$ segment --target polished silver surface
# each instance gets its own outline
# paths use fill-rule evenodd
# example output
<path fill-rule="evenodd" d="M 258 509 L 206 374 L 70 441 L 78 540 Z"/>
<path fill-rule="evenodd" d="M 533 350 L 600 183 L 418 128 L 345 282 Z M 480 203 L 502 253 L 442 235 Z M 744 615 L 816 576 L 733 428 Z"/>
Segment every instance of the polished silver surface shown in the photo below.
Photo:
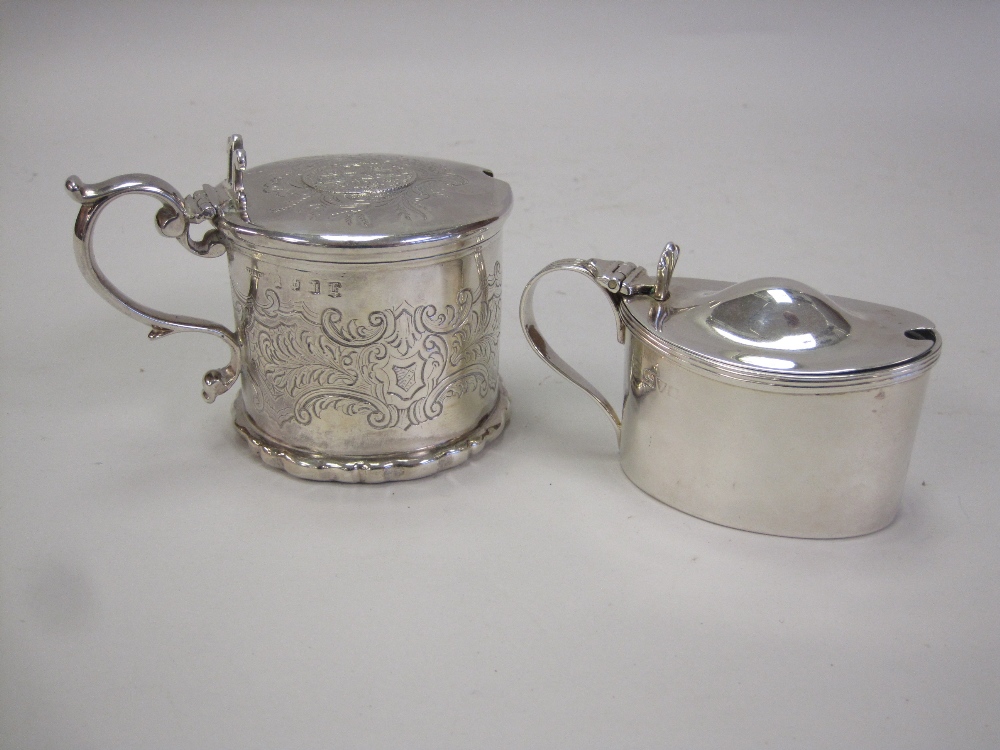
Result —
<path fill-rule="evenodd" d="M 389 155 L 328 156 L 293 160 L 249 168 L 241 136 L 230 138 L 227 181 L 184 198 L 172 186 L 151 175 L 128 175 L 90 186 L 71 176 L 66 186 L 81 206 L 75 229 L 78 262 L 90 284 L 119 310 L 150 326 L 150 339 L 179 330 L 202 331 L 222 338 L 231 348 L 231 363 L 206 374 L 202 394 L 211 402 L 242 377 L 243 388 L 234 411 L 237 428 L 264 461 L 304 478 L 341 481 L 385 481 L 415 478 L 461 463 L 504 430 L 509 405 L 500 380 L 498 354 L 502 286 L 500 228 L 511 206 L 511 188 L 486 170 L 454 162 Z M 129 193 L 149 193 L 163 204 L 155 219 L 161 234 L 176 238 L 199 257 L 228 256 L 236 325 L 234 331 L 213 322 L 156 312 L 127 297 L 104 276 L 94 260 L 92 229 L 99 212 L 113 199 Z M 208 221 L 213 227 L 199 240 L 190 236 L 190 225 Z"/>
<path fill-rule="evenodd" d="M 435 256 L 481 242 L 496 233 L 511 207 L 512 197 L 508 184 L 493 177 L 489 170 L 446 160 L 375 154 L 310 157 L 248 167 L 241 141 L 230 145 L 239 167 L 232 167 L 229 184 L 205 189 L 205 198 L 215 206 L 214 222 L 229 235 L 285 255 L 324 260 L 381 262 Z M 212 189 L 222 200 L 207 194 Z"/>
<path fill-rule="evenodd" d="M 714 376 L 785 387 L 864 387 L 873 379 L 917 375 L 936 361 L 939 349 L 932 323 L 920 315 L 882 305 L 827 296 L 799 282 L 781 278 L 763 278 L 733 285 L 677 278 L 666 306 L 651 296 L 633 294 L 619 303 L 623 323 L 637 336 L 677 358 Z"/>
<path fill-rule="evenodd" d="M 220 235 L 213 229 L 200 241 L 193 240 L 188 233 L 190 225 L 204 220 L 204 216 L 189 214 L 179 192 L 169 184 L 151 175 L 129 174 L 95 184 L 85 184 L 75 175 L 67 179 L 66 187 L 73 199 L 82 204 L 74 227 L 74 241 L 77 261 L 83 275 L 99 295 L 128 316 L 150 326 L 148 337 L 153 340 L 177 331 L 193 331 L 209 333 L 223 340 L 230 348 L 230 361 L 225 367 L 208 371 L 204 376 L 202 392 L 206 401 L 213 402 L 217 396 L 227 391 L 238 378 L 242 360 L 238 335 L 220 324 L 201 319 L 159 312 L 132 299 L 119 290 L 104 274 L 95 261 L 92 237 L 96 219 L 111 201 L 128 194 L 147 194 L 164 204 L 156 216 L 157 227 L 164 236 L 176 238 L 190 250 L 201 257 L 217 257 L 226 251 Z"/>
<path fill-rule="evenodd" d="M 820 294 L 811 290 L 806 291 L 804 286 L 781 280 L 751 282 L 747 288 L 727 293 L 727 299 L 714 304 L 705 321 L 710 330 L 729 341 L 748 347 L 771 350 L 800 351 L 829 347 L 844 341 L 851 332 L 851 325 L 830 301 L 824 300 Z"/>
<path fill-rule="evenodd" d="M 854 536 L 878 530 L 891 522 L 898 509 L 929 371 L 940 355 L 940 337 L 928 319 L 900 309 L 825 295 L 799 282 L 771 277 L 738 284 L 672 277 L 680 248 L 669 243 L 659 258 L 655 278 L 636 265 L 618 261 L 567 259 L 551 263 L 528 282 L 521 299 L 521 324 L 530 345 L 548 365 L 583 389 L 602 406 L 616 428 L 623 471 L 639 487 L 665 503 L 696 516 L 731 527 L 779 535 L 816 538 Z M 625 396 L 621 416 L 596 388 L 552 350 L 537 327 L 532 298 L 539 279 L 559 269 L 586 274 L 606 293 L 615 311 L 626 352 Z"/>

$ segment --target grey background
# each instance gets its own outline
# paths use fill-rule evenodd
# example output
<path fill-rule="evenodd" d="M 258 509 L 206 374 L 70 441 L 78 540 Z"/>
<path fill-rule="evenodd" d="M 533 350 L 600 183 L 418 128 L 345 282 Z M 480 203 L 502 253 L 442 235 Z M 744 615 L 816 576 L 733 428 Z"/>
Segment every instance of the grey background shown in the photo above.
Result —
<path fill-rule="evenodd" d="M 0 5 L 0 742 L 3 748 L 997 747 L 1000 743 L 1000 579 L 997 382 L 1000 6 L 994 3 L 435 3 L 6 3 Z M 259 465 L 228 425 L 231 394 L 210 408 L 199 400 L 199 377 L 227 356 L 210 336 L 174 336 L 155 342 L 89 290 L 74 264 L 70 239 L 76 208 L 61 187 L 71 172 L 91 182 L 134 170 L 154 173 L 186 192 L 223 179 L 226 137 L 242 132 L 251 165 L 300 155 L 380 151 L 443 157 L 487 166 L 514 186 L 516 206 L 506 227 L 502 371 L 513 400 L 513 422 L 502 440 L 462 468 L 408 484 L 358 487 L 305 483 Z M 684 247 L 678 274 L 738 281 L 771 274 L 793 277 L 827 292 L 909 308 L 938 322 L 945 349 L 930 386 L 900 515 L 891 527 L 865 538 L 827 542 L 773 538 L 716 527 L 661 505 L 628 483 L 617 466 L 613 432 L 597 405 L 548 370 L 524 344 L 515 319 L 520 290 L 533 272 L 560 256 L 609 257 L 650 265 L 668 238 Z M 120 200 L 102 216 L 97 242 L 102 265 L 123 289 L 153 306 L 230 322 L 225 262 L 196 260 L 152 231 L 153 202 Z M 557 347 L 617 401 L 622 360 L 607 305 L 584 279 L 569 278 L 543 286 L 538 319 Z"/>

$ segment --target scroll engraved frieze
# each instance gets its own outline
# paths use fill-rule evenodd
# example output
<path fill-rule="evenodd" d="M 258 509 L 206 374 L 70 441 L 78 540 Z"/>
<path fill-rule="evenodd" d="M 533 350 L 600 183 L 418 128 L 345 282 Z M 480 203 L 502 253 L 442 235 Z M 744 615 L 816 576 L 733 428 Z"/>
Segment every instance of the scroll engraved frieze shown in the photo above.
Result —
<path fill-rule="evenodd" d="M 405 302 L 394 308 L 371 311 L 365 318 L 346 319 L 338 306 L 317 311 L 299 299 L 286 302 L 275 288 L 262 289 L 252 282 L 247 296 L 240 295 L 237 312 L 247 356 L 243 370 L 245 388 L 256 409 L 283 425 L 293 421 L 306 426 L 331 409 L 346 415 L 363 416 L 372 429 L 407 428 L 433 420 L 442 414 L 445 401 L 474 392 L 484 399 L 499 386 L 498 343 L 500 324 L 501 275 L 499 262 L 491 274 L 482 273 L 478 289 L 461 288 L 453 302 L 442 309 L 429 304 L 415 306 Z"/>

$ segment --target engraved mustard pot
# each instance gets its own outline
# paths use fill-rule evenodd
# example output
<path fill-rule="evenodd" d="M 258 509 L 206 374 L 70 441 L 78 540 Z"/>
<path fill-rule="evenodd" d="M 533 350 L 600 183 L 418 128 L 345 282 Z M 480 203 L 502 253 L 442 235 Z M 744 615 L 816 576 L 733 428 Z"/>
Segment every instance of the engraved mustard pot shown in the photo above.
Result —
<path fill-rule="evenodd" d="M 95 290 L 120 311 L 149 326 L 152 340 L 176 331 L 200 331 L 221 338 L 231 350 L 229 364 L 205 374 L 202 393 L 209 403 L 240 379 L 243 385 L 233 405 L 235 425 L 263 461 L 304 479 L 373 482 L 418 478 L 461 463 L 501 433 L 506 424 L 509 401 L 500 379 L 498 358 L 501 300 L 501 227 L 513 204 L 510 186 L 482 168 L 444 160 L 376 154 L 326 156 L 288 160 L 249 168 L 241 136 L 230 138 L 228 180 L 185 197 L 161 178 L 134 173 L 91 185 L 70 176 L 66 188 L 81 205 L 74 230 L 78 266 Z M 235 316 L 234 330 L 210 321 L 158 312 L 126 296 L 107 279 L 95 262 L 91 234 L 100 211 L 115 198 L 136 192 L 150 195 L 163 204 L 155 216 L 158 229 L 200 257 L 228 257 Z M 191 236 L 191 227 L 204 221 L 212 225 L 200 240 Z"/>
<path fill-rule="evenodd" d="M 530 345 L 547 364 L 591 395 L 605 410 L 618 432 L 621 467 L 634 484 L 660 501 L 695 516 L 730 527 L 777 535 L 810 538 L 849 537 L 873 532 L 891 523 L 899 508 L 929 371 L 940 355 L 941 338 L 930 321 L 913 313 L 881 305 L 824 295 L 804 284 L 784 278 L 765 278 L 737 284 L 673 276 L 680 248 L 668 243 L 652 276 L 634 264 L 617 261 L 570 259 L 550 263 L 527 284 L 521 300 L 521 324 Z M 625 345 L 625 393 L 621 416 L 597 389 L 553 351 L 539 331 L 533 311 L 533 295 L 539 279 L 556 270 L 576 271 L 594 280 L 614 304 L 620 342 Z"/>

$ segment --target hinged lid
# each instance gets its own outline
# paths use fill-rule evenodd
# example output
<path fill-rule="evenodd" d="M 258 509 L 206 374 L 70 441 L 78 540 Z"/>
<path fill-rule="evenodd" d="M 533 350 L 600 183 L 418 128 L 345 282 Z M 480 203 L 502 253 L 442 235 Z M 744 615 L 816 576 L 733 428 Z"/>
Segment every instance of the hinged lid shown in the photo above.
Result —
<path fill-rule="evenodd" d="M 623 322 L 634 333 L 665 352 L 711 374 L 757 384 L 808 387 L 856 386 L 917 375 L 936 361 L 941 344 L 933 323 L 924 317 L 896 308 L 855 300 L 826 296 L 806 284 L 783 278 L 763 278 L 732 285 L 721 282 L 670 277 L 665 277 L 670 290 L 660 295 L 651 278 L 639 294 L 623 297 L 620 307 Z M 678 248 L 670 245 L 672 258 L 666 265 L 672 273 Z"/>
<path fill-rule="evenodd" d="M 509 185 L 482 168 L 451 161 L 384 154 L 335 155 L 293 159 L 248 168 L 240 136 L 231 137 L 229 180 L 215 187 L 207 186 L 193 197 L 203 211 L 211 203 L 214 222 L 219 229 L 256 247 L 286 252 L 291 245 L 296 253 L 324 260 L 396 260 L 437 255 L 483 241 L 498 231 L 513 202 Z"/>

